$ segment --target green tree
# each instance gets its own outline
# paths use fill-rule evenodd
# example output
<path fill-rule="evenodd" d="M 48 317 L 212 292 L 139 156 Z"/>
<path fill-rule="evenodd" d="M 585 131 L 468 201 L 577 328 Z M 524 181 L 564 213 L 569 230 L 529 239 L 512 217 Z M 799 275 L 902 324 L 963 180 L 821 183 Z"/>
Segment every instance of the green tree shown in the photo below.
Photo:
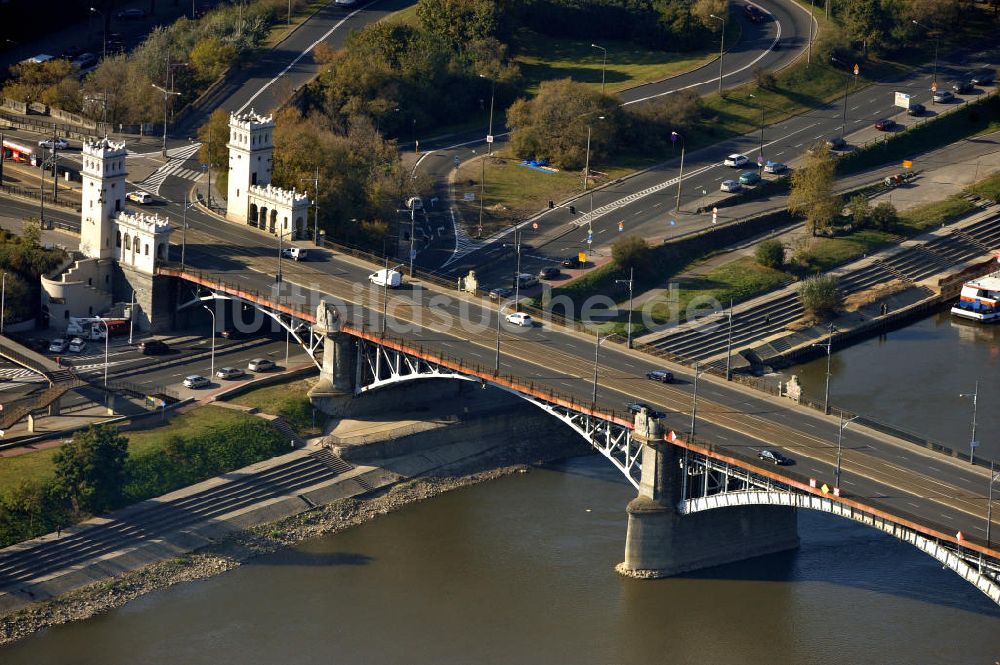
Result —
<path fill-rule="evenodd" d="M 806 279 L 800 284 L 798 293 L 801 304 L 806 312 L 818 317 L 823 317 L 832 314 L 843 306 L 843 296 L 839 289 L 836 277 L 824 274 L 810 277 Z"/>
<path fill-rule="evenodd" d="M 198 129 L 198 137 L 201 144 L 198 155 L 201 162 L 209 164 L 209 167 L 220 174 L 218 185 L 220 190 L 225 191 L 228 171 L 228 150 L 227 145 L 229 137 L 229 115 L 223 108 L 217 108 L 209 117 L 205 124 Z"/>
<path fill-rule="evenodd" d="M 879 46 L 885 34 L 887 19 L 892 15 L 883 9 L 881 0 L 844 0 L 841 11 L 842 22 L 846 30 L 852 39 L 862 44 L 863 53 L 867 56 L 868 50 Z"/>
<path fill-rule="evenodd" d="M 29 217 L 22 221 L 22 232 L 21 236 L 24 242 L 31 248 L 38 248 L 41 243 L 41 224 L 39 219 L 35 217 Z"/>
<path fill-rule="evenodd" d="M 872 209 L 868 197 L 862 194 L 856 194 L 849 200 L 848 207 L 854 228 L 862 228 L 871 218 Z"/>
<path fill-rule="evenodd" d="M 46 90 L 58 86 L 60 82 L 68 78 L 73 77 L 75 73 L 69 61 L 59 58 L 42 63 L 24 62 L 13 65 L 10 69 L 11 79 L 2 87 L 2 95 L 17 100 L 28 103 L 41 101 Z"/>
<path fill-rule="evenodd" d="M 626 235 L 616 240 L 612 246 L 612 258 L 615 264 L 623 271 L 627 273 L 631 268 L 641 275 L 650 273 L 652 267 L 653 255 L 652 251 L 645 239 L 635 235 Z"/>
<path fill-rule="evenodd" d="M 422 26 L 431 37 L 444 43 L 453 51 L 461 51 L 468 44 L 477 40 L 496 36 L 500 27 L 501 10 L 500 3 L 495 0 L 419 0 L 416 12 Z"/>
<path fill-rule="evenodd" d="M 196 43 L 190 53 L 188 59 L 191 67 L 199 80 L 205 82 L 213 81 L 224 73 L 227 68 L 235 61 L 237 54 L 236 48 L 233 44 L 224 42 L 216 36 L 209 36 Z"/>
<path fill-rule="evenodd" d="M 812 234 L 829 229 L 842 208 L 841 198 L 833 194 L 833 186 L 835 178 L 835 160 L 827 145 L 817 145 L 811 149 L 802 167 L 793 171 L 791 178 L 791 187 L 787 205 L 791 212 L 804 216 Z"/>
<path fill-rule="evenodd" d="M 898 214 L 896 208 L 890 202 L 884 201 L 874 206 L 871 211 L 870 218 L 874 226 L 884 231 L 890 231 L 895 227 L 898 222 Z"/>
<path fill-rule="evenodd" d="M 60 448 L 53 458 L 57 484 L 76 510 L 95 514 L 120 505 L 126 478 L 125 470 L 128 457 L 128 440 L 119 434 L 116 427 L 97 425 L 76 433 L 71 441 Z"/>
<path fill-rule="evenodd" d="M 755 261 L 762 266 L 780 270 L 784 264 L 784 257 L 785 249 L 783 244 L 778 239 L 770 238 L 758 243 L 755 249 Z"/>

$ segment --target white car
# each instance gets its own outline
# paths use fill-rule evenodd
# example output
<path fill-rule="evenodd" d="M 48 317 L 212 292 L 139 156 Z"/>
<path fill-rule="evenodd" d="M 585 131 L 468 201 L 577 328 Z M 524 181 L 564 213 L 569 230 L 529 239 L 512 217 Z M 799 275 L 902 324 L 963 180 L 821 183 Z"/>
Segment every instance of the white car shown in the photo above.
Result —
<path fill-rule="evenodd" d="M 724 165 L 728 167 L 739 168 L 749 163 L 749 159 L 745 155 L 739 154 L 730 154 L 724 161 Z"/>
<path fill-rule="evenodd" d="M 183 385 L 188 388 L 193 388 L 195 389 L 210 386 L 210 380 L 201 375 L 189 375 L 183 381 Z"/>
<path fill-rule="evenodd" d="M 517 312 L 506 315 L 506 322 L 523 327 L 533 327 L 534 322 L 530 315 L 522 312 Z"/>
<path fill-rule="evenodd" d="M 356 0 L 335 0 L 335 5 L 343 7 L 350 7 L 356 5 Z"/>
<path fill-rule="evenodd" d="M 248 367 L 249 370 L 255 372 L 262 372 L 272 370 L 277 366 L 272 360 L 261 358 L 250 360 Z"/>
<path fill-rule="evenodd" d="M 136 190 L 126 194 L 127 199 L 141 205 L 150 204 L 153 200 L 152 195 L 144 191 Z"/>
<path fill-rule="evenodd" d="M 49 138 L 38 141 L 38 145 L 41 147 L 52 149 L 53 147 L 58 150 L 66 150 L 69 146 L 68 142 L 62 138 Z"/>
<path fill-rule="evenodd" d="M 51 353 L 61 353 L 65 352 L 67 344 L 67 340 L 60 338 L 52 341 L 47 349 Z"/>
<path fill-rule="evenodd" d="M 231 367 L 223 367 L 216 372 L 216 376 L 221 379 L 229 380 L 243 377 L 245 373 L 242 369 Z"/>
<path fill-rule="evenodd" d="M 721 182 L 720 190 L 726 192 L 739 192 L 742 188 L 741 184 L 735 180 L 725 180 Z"/>
<path fill-rule="evenodd" d="M 76 337 L 69 342 L 68 349 L 69 353 L 79 353 L 83 352 L 86 348 L 86 342 L 82 338 Z"/>

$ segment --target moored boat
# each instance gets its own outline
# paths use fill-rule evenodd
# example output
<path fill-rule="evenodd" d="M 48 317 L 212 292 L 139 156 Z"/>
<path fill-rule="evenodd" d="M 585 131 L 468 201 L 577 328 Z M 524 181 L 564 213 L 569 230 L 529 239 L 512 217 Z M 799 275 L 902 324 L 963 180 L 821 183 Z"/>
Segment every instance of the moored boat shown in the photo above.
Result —
<path fill-rule="evenodd" d="M 991 322 L 1000 320 L 1000 270 L 985 276 L 968 281 L 963 285 L 958 302 L 951 309 L 952 315 L 982 322 Z"/>

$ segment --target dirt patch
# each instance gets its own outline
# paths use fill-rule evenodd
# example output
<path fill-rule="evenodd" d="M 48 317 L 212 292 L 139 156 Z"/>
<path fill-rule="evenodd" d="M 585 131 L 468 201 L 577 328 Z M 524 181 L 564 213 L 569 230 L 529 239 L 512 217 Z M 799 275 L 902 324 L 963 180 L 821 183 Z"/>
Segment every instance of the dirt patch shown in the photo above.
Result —
<path fill-rule="evenodd" d="M 873 304 L 878 301 L 910 288 L 910 284 L 901 279 L 895 279 L 889 282 L 877 285 L 870 289 L 852 294 L 844 299 L 844 310 L 848 312 L 853 312 L 865 306 Z"/>

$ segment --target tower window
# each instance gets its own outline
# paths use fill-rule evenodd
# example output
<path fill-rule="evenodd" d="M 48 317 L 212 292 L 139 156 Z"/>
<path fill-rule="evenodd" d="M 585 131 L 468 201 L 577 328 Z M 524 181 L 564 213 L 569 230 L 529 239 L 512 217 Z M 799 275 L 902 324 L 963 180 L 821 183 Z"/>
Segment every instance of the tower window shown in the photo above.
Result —
<path fill-rule="evenodd" d="M 116 234 L 116 247 L 121 247 L 122 243 L 122 238 L 121 233 L 119 230 Z"/>
<path fill-rule="evenodd" d="M 144 247 L 144 252 L 146 256 L 148 256 L 150 252 L 149 251 L 149 245 L 147 242 Z"/>

